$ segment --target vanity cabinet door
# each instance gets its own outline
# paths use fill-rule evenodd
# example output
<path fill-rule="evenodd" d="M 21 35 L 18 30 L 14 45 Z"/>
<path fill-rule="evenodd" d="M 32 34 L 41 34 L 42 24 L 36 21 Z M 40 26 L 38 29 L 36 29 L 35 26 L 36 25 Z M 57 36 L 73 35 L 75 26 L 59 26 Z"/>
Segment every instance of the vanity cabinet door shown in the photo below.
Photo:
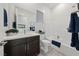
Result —
<path fill-rule="evenodd" d="M 4 55 L 7 56 L 25 56 L 26 51 L 25 48 L 26 44 L 24 39 L 14 39 L 16 40 L 11 40 L 7 41 L 7 43 L 4 47 Z"/>
<path fill-rule="evenodd" d="M 11 48 L 11 53 L 10 51 L 11 56 L 25 56 L 25 51 L 26 53 L 25 48 L 25 44 L 20 44 L 18 45 L 17 45 Z"/>
<path fill-rule="evenodd" d="M 25 48 L 26 45 L 25 44 L 20 44 L 18 45 L 13 46 L 9 45 L 8 45 L 4 47 L 4 55 L 7 56 L 25 56 L 25 51 L 26 53 Z"/>
<path fill-rule="evenodd" d="M 29 43 L 29 55 L 32 56 L 38 55 L 40 51 L 38 50 L 40 50 L 38 40 L 34 41 Z"/>
<path fill-rule="evenodd" d="M 30 56 L 34 56 L 39 54 L 40 52 L 40 45 L 39 36 L 35 36 L 37 37 L 30 37 L 27 44 L 25 45 L 27 46 L 26 55 Z"/>

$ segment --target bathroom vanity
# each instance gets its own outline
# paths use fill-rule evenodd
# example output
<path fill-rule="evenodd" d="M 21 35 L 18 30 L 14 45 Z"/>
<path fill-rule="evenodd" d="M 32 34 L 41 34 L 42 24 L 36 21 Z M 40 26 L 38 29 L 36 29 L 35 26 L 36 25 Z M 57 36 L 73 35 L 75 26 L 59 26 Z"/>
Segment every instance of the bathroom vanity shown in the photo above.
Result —
<path fill-rule="evenodd" d="M 37 34 L 32 33 L 31 35 L 31 33 L 29 34 L 30 33 L 23 35 L 17 35 L 12 37 L 14 38 L 10 37 L 6 37 L 8 38 L 4 41 L 8 41 L 7 42 L 4 46 L 4 56 L 35 56 L 39 54 L 40 52 L 40 36 Z"/>

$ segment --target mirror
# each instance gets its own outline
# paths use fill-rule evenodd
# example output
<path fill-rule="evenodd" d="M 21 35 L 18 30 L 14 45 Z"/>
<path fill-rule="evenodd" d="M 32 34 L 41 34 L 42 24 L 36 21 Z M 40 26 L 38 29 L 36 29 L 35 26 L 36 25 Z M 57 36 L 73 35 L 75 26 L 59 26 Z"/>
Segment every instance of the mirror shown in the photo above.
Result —
<path fill-rule="evenodd" d="M 22 9 L 18 7 L 16 7 L 16 26 L 18 31 L 19 29 L 19 33 L 28 33 L 26 32 L 30 31 L 30 27 L 33 26 L 35 26 L 35 13 L 32 12 L 27 10 Z"/>

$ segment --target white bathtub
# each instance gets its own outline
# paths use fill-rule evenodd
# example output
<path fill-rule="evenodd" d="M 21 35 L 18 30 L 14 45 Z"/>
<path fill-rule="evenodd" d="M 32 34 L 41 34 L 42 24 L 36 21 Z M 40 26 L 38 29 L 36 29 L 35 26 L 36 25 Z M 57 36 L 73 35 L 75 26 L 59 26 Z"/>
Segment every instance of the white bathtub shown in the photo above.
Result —
<path fill-rule="evenodd" d="M 79 56 L 79 51 L 78 51 L 73 47 L 69 47 L 71 46 L 63 43 L 63 42 L 60 41 L 62 40 L 58 40 L 60 42 L 61 42 L 61 46 L 60 48 L 59 48 L 55 46 L 56 45 L 50 44 L 52 48 L 53 48 L 60 52 L 66 56 Z M 50 42 L 51 43 L 51 39 L 52 39 L 54 38 L 47 37 L 47 38 Z M 54 39 L 56 42 L 57 40 L 58 39 Z"/>

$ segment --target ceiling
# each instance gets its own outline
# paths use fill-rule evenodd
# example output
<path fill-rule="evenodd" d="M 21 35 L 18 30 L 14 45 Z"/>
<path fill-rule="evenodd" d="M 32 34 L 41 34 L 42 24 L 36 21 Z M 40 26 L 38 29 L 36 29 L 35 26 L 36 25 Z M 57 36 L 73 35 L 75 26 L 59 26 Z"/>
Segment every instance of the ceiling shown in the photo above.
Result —
<path fill-rule="evenodd" d="M 52 9 L 52 8 L 56 7 L 59 3 L 39 3 L 38 5 L 44 6 Z"/>
<path fill-rule="evenodd" d="M 16 7 L 20 7 L 20 8 L 34 12 L 36 9 L 40 7 L 40 8 L 43 7 L 43 8 L 46 7 L 52 9 L 58 5 L 60 3 L 13 3 Z"/>
<path fill-rule="evenodd" d="M 41 6 L 51 8 L 53 8 L 60 3 L 14 3 L 14 5 L 21 7 L 27 8 L 25 7 L 30 6 L 28 7 L 32 6 L 34 7 Z"/>

